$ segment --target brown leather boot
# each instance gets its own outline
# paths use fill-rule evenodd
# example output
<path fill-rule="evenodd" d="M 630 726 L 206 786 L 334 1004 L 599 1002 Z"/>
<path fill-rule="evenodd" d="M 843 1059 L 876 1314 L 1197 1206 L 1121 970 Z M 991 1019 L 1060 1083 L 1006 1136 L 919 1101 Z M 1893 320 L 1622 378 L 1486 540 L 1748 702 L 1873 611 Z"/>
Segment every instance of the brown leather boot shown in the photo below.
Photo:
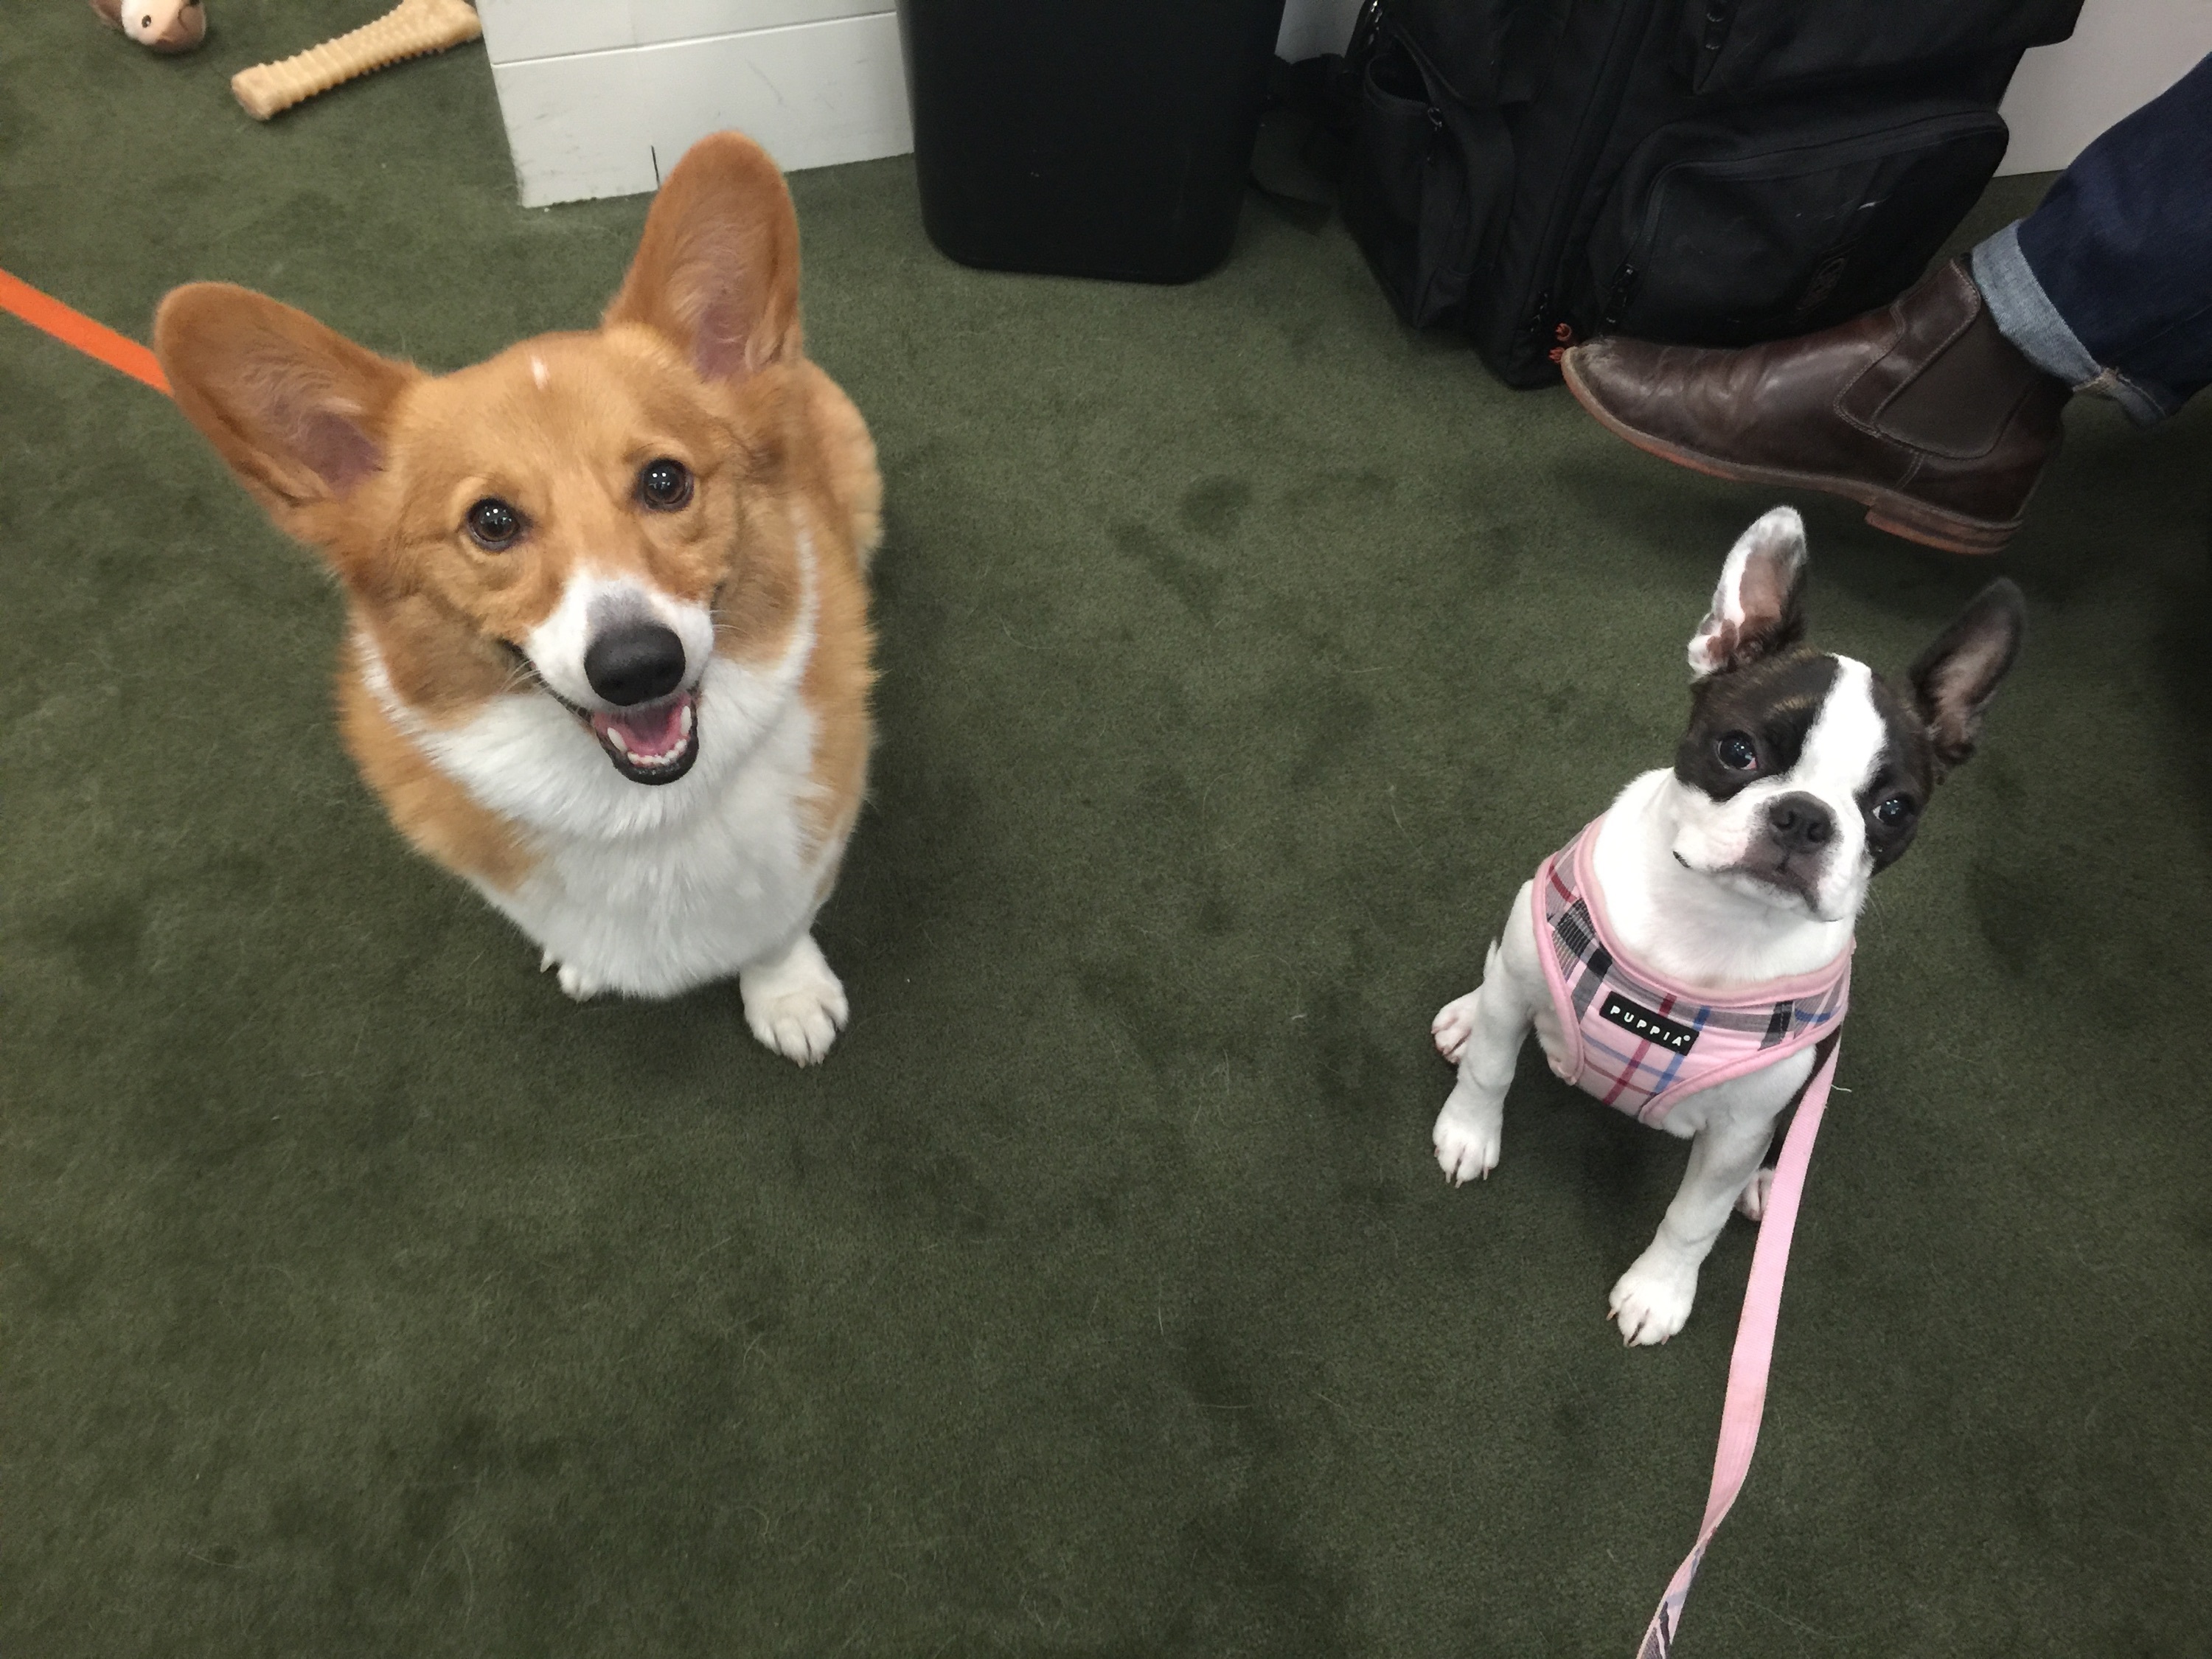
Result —
<path fill-rule="evenodd" d="M 1961 553 L 1996 553 L 2014 534 L 2041 470 L 2059 447 L 2068 386 L 2034 368 L 1997 330 L 1962 261 L 1940 267 L 1885 309 L 1806 337 L 1729 351 L 1601 337 L 1566 352 L 1560 366 L 1571 392 L 1607 428 L 1648 453 L 1723 478 L 1838 494 L 1867 505 L 1869 524 L 1915 541 Z"/>

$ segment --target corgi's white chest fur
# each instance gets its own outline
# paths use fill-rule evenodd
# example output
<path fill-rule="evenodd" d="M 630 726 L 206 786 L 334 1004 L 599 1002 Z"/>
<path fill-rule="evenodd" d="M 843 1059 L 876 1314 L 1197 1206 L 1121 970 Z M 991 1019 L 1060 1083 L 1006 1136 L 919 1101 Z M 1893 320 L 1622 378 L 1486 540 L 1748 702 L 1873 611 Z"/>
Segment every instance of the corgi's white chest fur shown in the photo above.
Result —
<path fill-rule="evenodd" d="M 434 727 L 397 696 L 370 641 L 356 640 L 365 679 L 394 722 L 427 757 L 483 805 L 521 826 L 536 861 L 521 883 L 504 890 L 477 880 L 478 890 L 540 946 L 572 995 L 608 991 L 643 997 L 669 996 L 778 956 L 810 927 L 835 848 L 819 845 L 805 811 L 814 795 L 815 719 L 799 690 L 814 639 L 811 605 L 777 661 L 756 667 L 714 655 L 699 684 L 699 759 L 685 777 L 662 786 L 641 785 L 622 777 L 575 716 L 538 689 L 496 697 L 460 726 Z"/>

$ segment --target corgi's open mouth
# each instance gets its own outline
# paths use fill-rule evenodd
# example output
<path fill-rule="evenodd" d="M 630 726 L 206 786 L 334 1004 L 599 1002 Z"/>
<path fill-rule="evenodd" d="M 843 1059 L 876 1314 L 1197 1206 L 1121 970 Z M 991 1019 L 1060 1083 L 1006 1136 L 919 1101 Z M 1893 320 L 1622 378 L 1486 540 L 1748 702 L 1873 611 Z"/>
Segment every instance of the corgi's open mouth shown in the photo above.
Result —
<path fill-rule="evenodd" d="M 697 694 L 693 690 L 661 702 L 607 713 L 578 711 L 623 775 L 642 784 L 665 784 L 684 776 L 696 759 L 699 744 Z"/>

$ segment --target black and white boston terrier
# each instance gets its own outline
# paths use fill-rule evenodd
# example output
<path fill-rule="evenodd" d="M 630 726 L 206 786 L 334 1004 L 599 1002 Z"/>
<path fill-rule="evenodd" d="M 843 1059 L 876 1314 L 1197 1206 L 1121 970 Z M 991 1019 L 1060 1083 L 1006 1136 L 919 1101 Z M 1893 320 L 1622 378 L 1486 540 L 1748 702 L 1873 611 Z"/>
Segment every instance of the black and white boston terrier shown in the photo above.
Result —
<path fill-rule="evenodd" d="M 1778 507 L 1750 526 L 1729 553 L 1708 613 L 1688 645 L 1692 710 L 1673 764 L 1630 781 L 1606 813 L 1522 886 L 1477 988 L 1438 1012 L 1431 1032 L 1458 1079 L 1433 1127 L 1436 1158 L 1454 1185 L 1489 1174 L 1499 1158 L 1503 1100 L 1531 1024 L 1554 1071 L 1595 1095 L 1692 1143 L 1686 1176 L 1650 1245 L 1611 1289 L 1609 1308 L 1626 1343 L 1658 1344 L 1684 1327 L 1700 1268 L 1734 1203 L 1756 1219 L 1767 1193 L 1761 1165 L 1777 1117 L 1805 1085 L 1845 1008 L 1854 927 L 1872 877 L 1901 858 L 1914 839 L 1936 781 L 1974 752 L 1986 706 L 2019 650 L 2025 609 L 2018 587 L 2001 579 L 1982 591 L 1894 686 L 1859 661 L 1802 643 L 1806 540 L 1798 513 Z"/>

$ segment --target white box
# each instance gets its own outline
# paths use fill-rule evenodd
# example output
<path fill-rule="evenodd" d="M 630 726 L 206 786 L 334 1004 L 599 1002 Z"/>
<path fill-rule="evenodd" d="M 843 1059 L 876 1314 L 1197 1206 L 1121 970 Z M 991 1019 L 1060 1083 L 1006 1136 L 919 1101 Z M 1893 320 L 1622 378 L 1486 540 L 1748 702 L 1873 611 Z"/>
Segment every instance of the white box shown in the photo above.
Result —
<path fill-rule="evenodd" d="M 478 0 L 497 93 L 524 206 L 650 191 L 685 148 L 706 133 L 732 126 L 757 139 L 786 171 L 901 154 L 913 148 L 896 16 L 881 0 Z"/>

